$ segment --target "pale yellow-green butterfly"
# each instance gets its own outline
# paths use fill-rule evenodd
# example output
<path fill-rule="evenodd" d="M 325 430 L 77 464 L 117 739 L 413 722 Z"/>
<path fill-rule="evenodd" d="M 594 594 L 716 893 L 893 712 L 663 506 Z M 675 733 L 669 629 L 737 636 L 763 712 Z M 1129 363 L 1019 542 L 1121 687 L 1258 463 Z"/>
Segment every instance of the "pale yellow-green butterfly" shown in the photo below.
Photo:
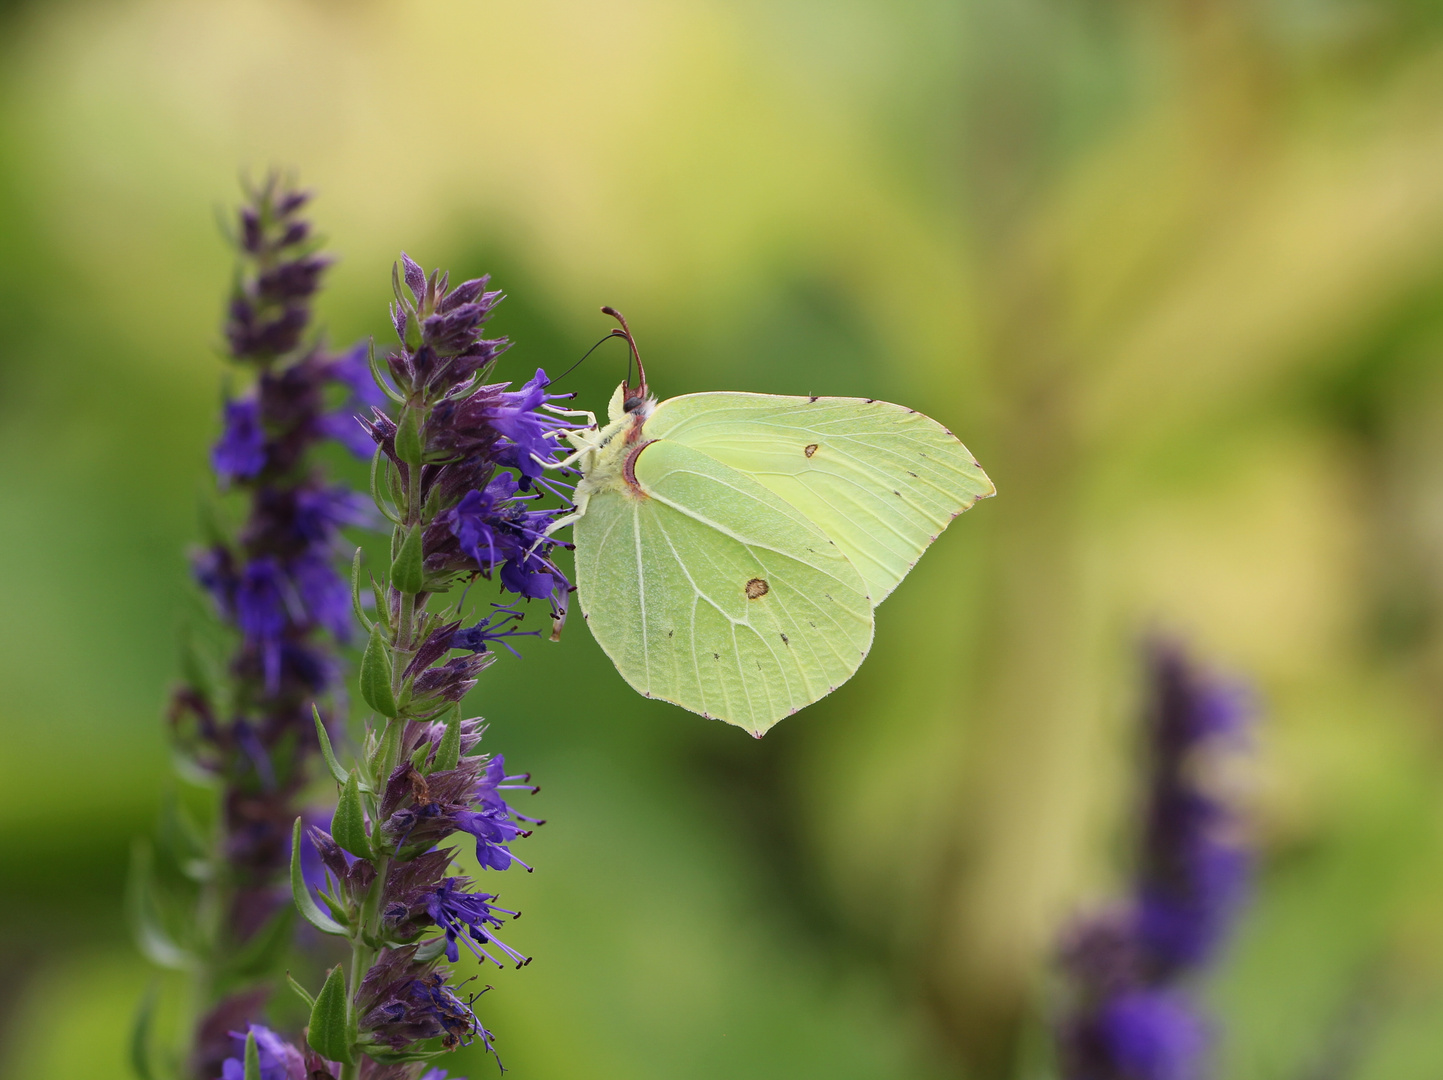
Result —
<path fill-rule="evenodd" d="M 872 399 L 715 392 L 684 395 L 658 403 L 650 396 L 635 341 L 618 311 L 601 309 L 619 321 L 640 375 L 635 392 L 624 381 L 612 397 L 605 427 L 587 412 L 591 426 L 566 435 L 576 452 L 559 464 L 580 470 L 573 511 L 552 528 L 572 525 L 580 607 L 592 633 L 624 678 L 639 692 L 744 728 L 758 737 L 784 717 L 830 693 L 857 671 L 873 640 L 873 613 L 953 518 L 996 490 L 978 463 L 952 432 L 914 410 Z"/>

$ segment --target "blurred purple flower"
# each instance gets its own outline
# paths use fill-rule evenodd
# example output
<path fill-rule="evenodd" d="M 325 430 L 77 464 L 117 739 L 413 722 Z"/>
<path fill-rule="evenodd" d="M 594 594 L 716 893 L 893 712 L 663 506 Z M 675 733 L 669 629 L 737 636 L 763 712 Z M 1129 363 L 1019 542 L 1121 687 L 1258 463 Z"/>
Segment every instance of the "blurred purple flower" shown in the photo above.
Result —
<path fill-rule="evenodd" d="M 369 345 L 361 343 L 331 361 L 329 371 L 332 380 L 346 388 L 347 396 L 338 408 L 323 415 L 319 420 L 324 434 L 346 446 L 357 457 L 368 458 L 374 453 L 375 444 L 360 420 L 361 416 L 369 416 L 373 408 L 385 408 L 389 402 L 386 393 L 376 384 L 369 362 Z"/>
<path fill-rule="evenodd" d="M 310 1080 L 304 1057 L 299 1050 L 277 1034 L 262 1025 L 251 1023 L 247 1031 L 255 1037 L 260 1067 L 260 1080 Z M 223 1061 L 221 1080 L 245 1080 L 244 1060 L 247 1032 L 231 1032 L 234 1045 L 234 1056 Z"/>
<path fill-rule="evenodd" d="M 1206 1075 L 1210 1032 L 1181 986 L 1212 958 L 1234 920 L 1246 891 L 1250 858 L 1237 839 L 1236 812 L 1209 784 L 1204 759 L 1242 733 L 1248 716 L 1235 689 L 1217 684 L 1192 666 L 1177 647 L 1159 643 L 1149 653 L 1153 698 L 1145 724 L 1148 776 L 1134 894 L 1128 905 L 1093 917 L 1072 930 L 1062 958 L 1076 997 L 1075 1007 L 1058 1027 L 1064 1080 L 1199 1080 Z"/>
<path fill-rule="evenodd" d="M 224 405 L 222 434 L 212 451 L 212 464 L 217 473 L 224 481 L 255 476 L 264 468 L 266 462 L 265 445 L 265 433 L 261 423 L 259 405 L 255 399 L 228 400 Z"/>
<path fill-rule="evenodd" d="M 1202 1073 L 1209 1044 L 1208 1032 L 1201 1018 L 1185 998 L 1164 992 L 1134 991 L 1115 998 L 1102 1009 L 1097 1019 L 1097 1034 L 1103 1049 L 1116 1067 L 1114 1075 L 1132 1080 L 1194 1080 Z"/>
<path fill-rule="evenodd" d="M 290 575 L 309 619 L 329 630 L 337 640 L 344 642 L 349 638 L 352 625 L 352 610 L 350 589 L 336 570 L 332 561 L 323 552 L 308 551 L 292 560 L 289 566 Z"/>

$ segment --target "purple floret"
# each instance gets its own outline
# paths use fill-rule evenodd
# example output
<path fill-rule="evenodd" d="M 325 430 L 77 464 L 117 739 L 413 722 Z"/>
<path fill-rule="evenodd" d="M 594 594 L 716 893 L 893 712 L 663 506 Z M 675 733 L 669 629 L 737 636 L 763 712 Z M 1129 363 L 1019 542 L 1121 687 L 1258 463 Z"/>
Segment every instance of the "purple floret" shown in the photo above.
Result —
<path fill-rule="evenodd" d="M 1097 1020 L 1097 1037 L 1116 1067 L 1116 1076 L 1134 1080 L 1193 1080 L 1202 1075 L 1209 1043 L 1206 1026 L 1191 1004 L 1179 995 L 1162 992 L 1139 991 L 1121 995 L 1103 1009 Z"/>
<path fill-rule="evenodd" d="M 250 1024 L 247 1031 L 255 1037 L 259 1060 L 261 1080 L 309 1080 L 303 1054 L 279 1035 L 260 1024 Z M 223 1062 L 220 1080 L 244 1080 L 245 1074 L 244 1061 L 247 1032 L 231 1031 L 235 1054 Z"/>
<path fill-rule="evenodd" d="M 212 451 L 212 464 L 218 475 L 224 479 L 250 478 L 260 473 L 266 463 L 265 432 L 261 422 L 259 404 L 253 399 L 242 399 L 225 402 L 222 433 Z"/>
<path fill-rule="evenodd" d="M 426 909 L 431 918 L 445 933 L 447 958 L 454 963 L 459 960 L 458 939 L 479 959 L 493 963 L 498 967 L 504 966 L 485 946 L 490 945 L 520 968 L 530 962 L 529 958 L 497 939 L 492 932 L 492 928 L 500 928 L 504 922 L 502 916 L 519 917 L 519 912 L 498 907 L 491 902 L 498 898 L 491 894 L 462 892 L 465 879 L 453 877 L 444 880 L 425 900 Z"/>

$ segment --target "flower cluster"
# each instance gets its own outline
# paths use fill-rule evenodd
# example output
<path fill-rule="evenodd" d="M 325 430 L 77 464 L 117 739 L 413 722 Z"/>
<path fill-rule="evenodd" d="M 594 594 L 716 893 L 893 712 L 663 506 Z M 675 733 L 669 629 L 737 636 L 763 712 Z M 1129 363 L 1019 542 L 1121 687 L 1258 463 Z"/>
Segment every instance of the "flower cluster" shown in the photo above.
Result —
<path fill-rule="evenodd" d="M 394 503 L 415 495 L 426 592 L 465 576 L 495 577 L 503 589 L 526 599 L 550 599 L 555 623 L 563 621 L 571 585 L 550 557 L 554 546 L 546 531 L 563 514 L 565 506 L 536 507 L 546 493 L 566 497 L 543 470 L 557 455 L 557 435 L 573 426 L 552 403 L 570 396 L 548 394 L 549 379 L 541 369 L 516 391 L 509 384 L 484 382 L 509 341 L 484 337 L 483 328 L 503 294 L 488 290 L 489 278 L 472 279 L 450 289 L 445 274 L 427 275 L 404 254 L 393 278 L 396 298 L 391 317 L 401 346 L 386 357 L 388 379 L 376 373 L 384 391 L 403 408 L 398 423 L 378 410 L 367 428 L 391 468 L 391 499 L 381 498 L 381 510 L 394 522 L 401 520 Z"/>
<path fill-rule="evenodd" d="M 311 306 L 329 260 L 316 252 L 309 223 L 300 216 L 309 198 L 273 175 L 249 193 L 234 230 L 240 260 L 224 328 L 238 387 L 223 406 L 221 433 L 210 454 L 219 487 L 207 546 L 193 557 L 194 576 L 212 600 L 228 643 L 210 665 L 197 664 L 174 694 L 170 716 L 177 743 L 193 766 L 213 776 L 220 793 L 215 840 L 189 856 L 206 867 L 194 873 L 198 895 L 164 906 L 193 909 L 192 924 L 176 935 L 192 953 L 203 996 L 191 1067 L 197 1080 L 213 1080 L 230 1046 L 228 1028 L 250 1020 L 266 996 L 255 984 L 284 952 L 290 916 L 286 874 L 291 852 L 291 824 L 319 754 L 311 708 L 334 688 L 339 673 L 330 642 L 346 640 L 354 628 L 349 590 L 338 570 L 341 527 L 368 523 L 375 515 L 356 494 L 326 479 L 318 463 L 316 449 L 334 439 L 369 455 L 370 441 L 354 416 L 385 401 L 370 376 L 365 348 L 335 355 L 310 337 Z"/>
<path fill-rule="evenodd" d="M 1232 922 L 1246 886 L 1249 857 L 1238 841 L 1236 816 L 1225 800 L 1208 789 L 1205 765 L 1225 741 L 1238 735 L 1246 718 L 1235 691 L 1211 683 L 1173 647 L 1157 646 L 1151 655 L 1153 702 L 1146 729 L 1149 753 L 1149 776 L 1134 894 L 1125 907 L 1096 916 L 1074 928 L 1064 948 L 1063 964 L 1076 993 L 1076 1003 L 1059 1031 L 1063 1076 L 1068 1080 L 1197 1080 L 1206 1074 L 1210 1039 L 1206 1021 L 1188 995 L 1187 983 L 1213 956 Z"/>
<path fill-rule="evenodd" d="M 309 1080 L 317 1074 L 324 1075 L 338 1068 L 312 1051 L 301 1051 L 274 1032 L 259 1024 L 249 1024 L 244 1032 L 230 1031 L 227 1036 L 232 1040 L 234 1055 L 222 1061 L 220 1080 L 246 1080 L 246 1058 L 248 1053 L 253 1057 L 254 1067 L 259 1074 L 258 1080 Z"/>
<path fill-rule="evenodd" d="M 338 1075 L 342 1066 L 328 1061 L 311 1049 L 300 1050 L 281 1036 L 261 1025 L 249 1024 L 245 1032 L 232 1031 L 227 1034 L 233 1043 L 233 1055 L 223 1060 L 220 1080 L 249 1080 L 246 1074 L 246 1058 L 250 1055 L 256 1080 L 313 1080 Z M 418 1080 L 448 1080 L 448 1071 L 433 1067 L 422 1074 Z M 450 1080 L 465 1080 L 459 1076 Z"/>
<path fill-rule="evenodd" d="M 375 408 L 365 425 L 375 444 L 373 491 L 379 512 L 394 524 L 389 572 L 374 587 L 377 602 L 372 617 L 360 608 L 358 576 L 353 582 L 353 607 L 369 635 L 359 671 L 359 692 L 379 718 L 367 731 L 359 763 L 346 772 L 323 746 L 340 792 L 329 830 L 295 823 L 293 882 L 297 906 L 318 929 L 351 940 L 352 963 L 334 969 L 314 1001 L 307 1039 L 314 1050 L 340 1063 L 340 1080 L 411 1080 L 423 1063 L 473 1041 L 495 1053 L 493 1037 L 448 971 L 464 948 L 485 964 L 521 967 L 530 960 L 501 936 L 516 912 L 455 871 L 448 840 L 465 838 L 483 870 L 531 869 L 512 849 L 539 822 L 516 811 L 508 801 L 518 792 L 536 792 L 527 775 L 509 775 L 503 758 L 479 753 L 483 721 L 462 718 L 458 704 L 502 646 L 521 634 L 519 601 L 546 600 L 558 630 L 571 586 L 553 561 L 548 529 L 567 509 L 561 487 L 542 472 L 558 455 L 558 436 L 569 427 L 542 371 L 517 390 L 486 380 L 508 342 L 484 337 L 483 328 L 500 298 L 482 278 L 451 287 L 439 272 L 427 276 L 405 255 L 395 274 L 394 322 L 400 347 L 371 364 L 378 386 L 395 405 L 396 419 Z M 431 609 L 438 594 L 480 578 L 517 597 L 466 626 L 457 607 Z M 325 880 L 317 895 L 306 885 L 301 858 L 307 845 L 318 854 Z"/>

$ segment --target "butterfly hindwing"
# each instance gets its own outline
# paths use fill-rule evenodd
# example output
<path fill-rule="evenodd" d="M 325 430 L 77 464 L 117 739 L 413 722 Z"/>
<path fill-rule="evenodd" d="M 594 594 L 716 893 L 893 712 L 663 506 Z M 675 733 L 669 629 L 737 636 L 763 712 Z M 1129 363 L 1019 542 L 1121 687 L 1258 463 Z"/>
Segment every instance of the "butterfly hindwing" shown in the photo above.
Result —
<path fill-rule="evenodd" d="M 824 532 L 767 487 L 696 449 L 663 439 L 646 446 L 632 461 L 636 485 L 597 492 L 575 526 L 577 580 L 582 608 L 594 636 L 629 683 L 642 692 L 762 734 L 779 719 L 821 698 L 854 673 L 871 645 L 871 604 L 862 576 Z"/>
<path fill-rule="evenodd" d="M 737 470 L 779 496 L 832 538 L 864 578 L 874 606 L 890 593 L 952 519 L 995 491 L 991 482 L 964 445 L 943 426 L 916 411 L 882 401 L 832 397 L 795 397 L 727 392 L 688 394 L 661 402 L 646 421 L 645 436 L 681 443 Z"/>

